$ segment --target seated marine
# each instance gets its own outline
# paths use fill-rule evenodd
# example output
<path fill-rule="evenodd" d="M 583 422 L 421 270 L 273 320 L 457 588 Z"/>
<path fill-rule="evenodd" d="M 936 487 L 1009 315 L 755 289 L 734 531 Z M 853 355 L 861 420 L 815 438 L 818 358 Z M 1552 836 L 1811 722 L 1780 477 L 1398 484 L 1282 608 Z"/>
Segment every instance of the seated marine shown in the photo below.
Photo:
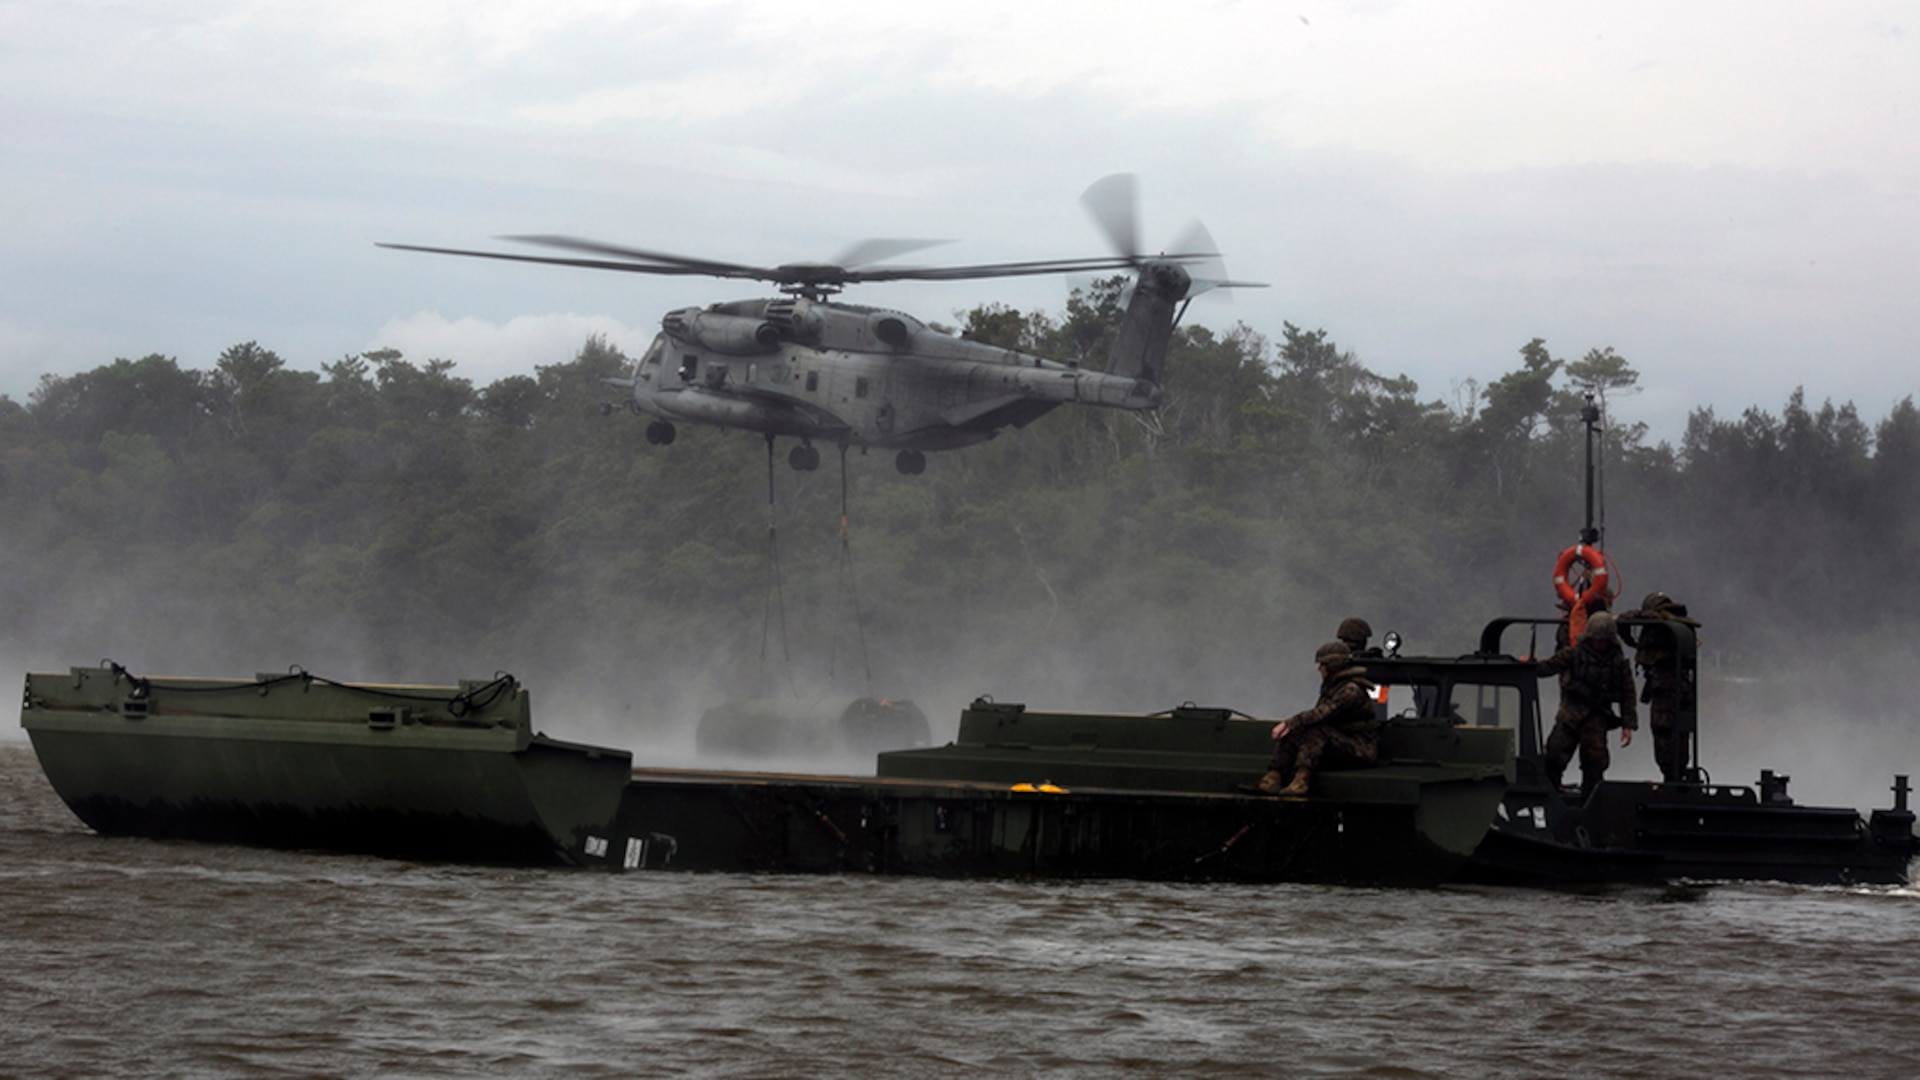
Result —
<path fill-rule="evenodd" d="M 1276 747 L 1267 772 L 1251 788 L 1258 793 L 1293 798 L 1306 797 L 1314 771 L 1322 764 L 1370 764 L 1377 759 L 1379 728 L 1374 708 L 1373 687 L 1347 644 L 1336 640 L 1320 647 L 1314 657 L 1323 682 L 1316 705 L 1278 722 L 1271 731 Z"/>

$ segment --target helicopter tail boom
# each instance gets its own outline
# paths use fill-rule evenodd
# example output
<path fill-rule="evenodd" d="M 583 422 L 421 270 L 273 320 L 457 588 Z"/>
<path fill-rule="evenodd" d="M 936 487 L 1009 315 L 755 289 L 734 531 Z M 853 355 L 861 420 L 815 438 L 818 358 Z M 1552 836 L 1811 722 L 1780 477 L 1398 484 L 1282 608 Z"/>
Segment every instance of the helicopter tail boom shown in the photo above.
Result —
<path fill-rule="evenodd" d="M 1187 297 L 1192 281 L 1190 275 L 1178 262 L 1149 259 L 1141 264 L 1137 281 L 1109 358 L 1107 373 L 1119 377 L 1141 379 L 1158 386 L 1161 382 L 1178 304 Z"/>

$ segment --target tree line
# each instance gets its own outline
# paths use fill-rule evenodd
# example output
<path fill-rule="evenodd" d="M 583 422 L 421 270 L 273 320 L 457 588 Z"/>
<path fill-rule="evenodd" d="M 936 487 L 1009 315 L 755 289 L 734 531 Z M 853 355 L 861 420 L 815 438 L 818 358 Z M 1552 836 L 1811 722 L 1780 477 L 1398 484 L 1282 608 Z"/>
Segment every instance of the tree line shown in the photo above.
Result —
<path fill-rule="evenodd" d="M 153 672 L 229 674 L 300 664 L 330 677 L 440 680 L 506 671 L 655 702 L 688 685 L 694 697 L 830 684 L 853 692 L 986 693 L 1057 707 L 1167 707 L 1166 694 L 1253 709 L 1311 681 L 1310 650 L 1347 614 L 1400 631 L 1415 651 L 1465 652 L 1492 615 L 1551 613 L 1551 563 L 1582 526 L 1586 394 L 1627 415 L 1640 372 L 1607 347 L 1568 360 L 1529 340 L 1506 375 L 1436 398 L 1405 377 L 1380 375 L 1321 331 L 1285 324 L 1277 341 L 1243 327 L 1175 331 L 1163 408 L 1150 416 L 1068 407 L 980 447 L 936 455 L 924 476 L 898 476 L 887 454 L 850 453 L 851 516 L 842 540 L 835 455 L 812 474 L 777 468 L 774 506 L 766 505 L 765 446 L 754 434 L 688 427 L 671 447 L 649 446 L 633 416 L 599 409 L 628 359 L 597 337 L 567 360 L 477 387 L 449 361 L 375 350 L 302 371 L 255 342 L 233 345 L 202 370 L 157 354 L 42 380 L 24 403 L 0 397 L 0 633 L 24 663 L 89 663 L 104 654 Z M 1723 662 L 1761 671 L 1781 656 L 1814 656 L 1839 684 L 1898 635 L 1920 535 L 1920 418 L 1910 397 L 1877 418 L 1796 392 L 1778 410 L 1693 411 L 1678 443 L 1650 440 L 1646 427 L 1609 415 L 1604 440 L 1606 545 L 1619 561 L 1629 604 L 1656 588 L 1689 602 Z M 985 305 L 964 314 L 957 333 L 1099 368 L 1119 317 L 1119 282 L 1102 282 L 1049 314 Z"/>

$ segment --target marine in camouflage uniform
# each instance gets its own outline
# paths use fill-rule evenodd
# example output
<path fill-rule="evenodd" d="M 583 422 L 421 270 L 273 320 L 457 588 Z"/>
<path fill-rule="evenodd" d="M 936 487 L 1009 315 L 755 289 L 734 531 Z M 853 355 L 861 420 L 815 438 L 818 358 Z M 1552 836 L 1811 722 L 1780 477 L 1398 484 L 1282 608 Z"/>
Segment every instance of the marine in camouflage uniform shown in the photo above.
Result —
<path fill-rule="evenodd" d="M 1365 668 L 1356 665 L 1348 645 L 1337 641 L 1321 646 L 1314 655 L 1322 677 L 1321 691 L 1315 706 L 1278 722 L 1272 731 L 1276 744 L 1269 770 L 1254 787 L 1261 793 L 1289 797 L 1305 797 L 1313 774 L 1322 762 L 1365 765 L 1377 759 L 1379 725 L 1375 718 L 1372 684 L 1367 681 Z"/>
<path fill-rule="evenodd" d="M 1371 626 L 1366 620 L 1356 617 L 1348 617 L 1339 624 L 1335 636 L 1337 640 L 1347 645 L 1353 656 L 1374 655 L 1381 655 L 1379 649 L 1369 649 L 1368 644 L 1373 632 Z"/>
<path fill-rule="evenodd" d="M 1563 614 L 1555 632 L 1555 646 L 1556 650 L 1568 647 L 1572 642 L 1571 626 L 1573 621 L 1572 605 L 1564 602 L 1560 605 Z M 1582 622 L 1601 612 L 1610 612 L 1611 599 L 1604 594 L 1598 594 L 1584 602 L 1584 610 Z"/>
<path fill-rule="evenodd" d="M 1560 706 L 1544 752 L 1548 780 L 1557 788 L 1577 746 L 1582 770 L 1581 796 L 1583 803 L 1598 785 L 1611 761 L 1605 735 L 1611 727 L 1622 726 L 1621 746 L 1626 747 L 1639 726 L 1632 670 L 1617 638 L 1613 615 L 1600 611 L 1589 618 L 1584 635 L 1571 646 L 1559 649 L 1552 657 L 1534 665 L 1540 677 L 1562 675 Z M 1621 711 L 1617 718 L 1612 710 L 1616 703 Z"/>
<path fill-rule="evenodd" d="M 1682 678 L 1674 665 L 1676 656 L 1670 635 L 1679 632 L 1671 628 L 1639 627 L 1636 640 L 1629 638 L 1628 643 L 1638 645 L 1633 660 L 1640 671 L 1644 686 L 1639 699 L 1648 705 L 1649 725 L 1654 745 L 1654 756 L 1664 779 L 1670 782 L 1681 780 L 1688 764 L 1688 750 L 1676 729 Z M 1661 592 L 1653 592 L 1645 598 L 1640 608 L 1627 614 L 1629 618 L 1660 619 L 1696 628 L 1701 624 L 1688 617 L 1687 607 Z"/>

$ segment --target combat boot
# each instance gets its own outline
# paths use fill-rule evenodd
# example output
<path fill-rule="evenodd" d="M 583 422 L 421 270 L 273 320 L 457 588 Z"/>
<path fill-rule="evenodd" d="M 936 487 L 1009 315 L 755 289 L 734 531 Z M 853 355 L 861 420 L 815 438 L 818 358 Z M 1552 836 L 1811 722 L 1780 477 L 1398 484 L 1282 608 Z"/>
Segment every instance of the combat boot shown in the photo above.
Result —
<path fill-rule="evenodd" d="M 1252 791 L 1266 795 L 1277 795 L 1284 789 L 1286 781 L 1284 776 L 1278 770 L 1269 770 L 1251 787 Z"/>
<path fill-rule="evenodd" d="M 1307 797 L 1311 776 L 1310 769 L 1300 768 L 1295 771 L 1291 782 L 1285 787 L 1273 793 L 1280 797 L 1292 799 L 1303 799 Z"/>
<path fill-rule="evenodd" d="M 1579 797 L 1581 806 L 1585 806 L 1591 799 L 1594 792 L 1600 785 L 1602 777 L 1598 774 L 1583 774 Z"/>

